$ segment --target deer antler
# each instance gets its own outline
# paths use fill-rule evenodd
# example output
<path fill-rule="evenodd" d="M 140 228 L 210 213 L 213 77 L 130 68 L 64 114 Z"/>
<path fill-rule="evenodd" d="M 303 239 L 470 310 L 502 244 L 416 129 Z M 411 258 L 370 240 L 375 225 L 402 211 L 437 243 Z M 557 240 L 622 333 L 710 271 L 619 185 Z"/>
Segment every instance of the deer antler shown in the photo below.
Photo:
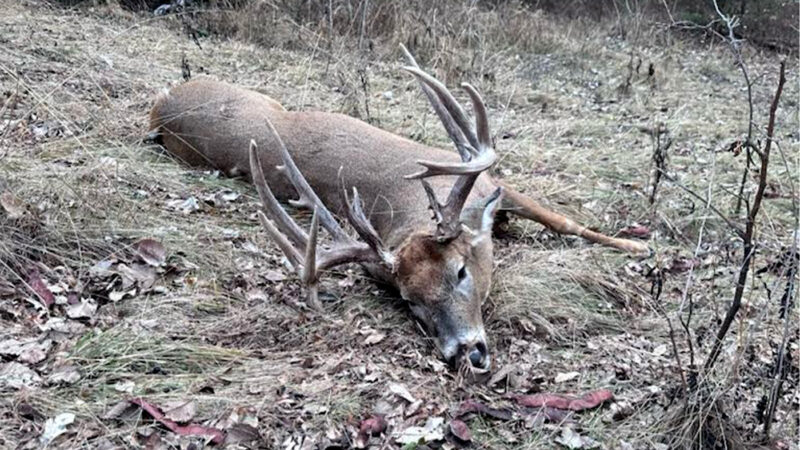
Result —
<path fill-rule="evenodd" d="M 357 190 L 353 187 L 353 199 L 351 203 L 343 186 L 342 196 L 347 209 L 347 217 L 356 232 L 366 242 L 359 242 L 347 235 L 318 197 L 298 169 L 272 124 L 267 120 L 267 126 L 276 141 L 283 164 L 277 167 L 289 180 L 299 194 L 299 200 L 289 203 L 313 209 L 311 228 L 306 234 L 280 205 L 266 182 L 255 141 L 251 141 L 249 154 L 252 177 L 262 204 L 262 211 L 258 211 L 258 216 L 264 227 L 272 239 L 280 247 L 308 290 L 309 304 L 317 310 L 321 310 L 321 304 L 318 297 L 318 281 L 320 272 L 339 265 L 350 263 L 375 263 L 393 267 L 393 258 L 390 252 L 386 251 L 380 238 L 365 216 Z M 334 244 L 328 249 L 318 248 L 318 230 L 320 222 L 333 238 Z"/>
<path fill-rule="evenodd" d="M 444 241 L 455 238 L 461 231 L 459 218 L 465 202 L 478 176 L 493 165 L 497 158 L 492 144 L 485 105 L 476 89 L 469 84 L 463 83 L 462 88 L 466 90 L 472 102 L 475 119 L 475 127 L 471 125 L 462 107 L 445 86 L 439 81 L 421 69 L 406 48 L 401 43 L 401 47 L 409 61 L 410 66 L 403 68 L 416 77 L 461 157 L 462 163 L 441 162 L 422 160 L 416 161 L 424 168 L 419 172 L 406 176 L 407 179 L 421 179 L 437 224 L 437 240 Z M 430 177 L 441 175 L 459 175 L 444 204 L 439 203 L 432 188 L 424 179 Z"/>

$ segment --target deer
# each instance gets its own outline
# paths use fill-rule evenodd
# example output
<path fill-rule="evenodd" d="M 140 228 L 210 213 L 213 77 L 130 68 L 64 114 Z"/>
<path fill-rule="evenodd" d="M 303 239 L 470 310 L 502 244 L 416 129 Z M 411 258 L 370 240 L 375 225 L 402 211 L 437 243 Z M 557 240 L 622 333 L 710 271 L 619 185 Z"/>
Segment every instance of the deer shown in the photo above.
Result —
<path fill-rule="evenodd" d="M 414 76 L 456 148 L 454 152 L 421 144 L 343 114 L 315 111 L 290 111 L 267 95 L 206 78 L 191 80 L 161 94 L 150 112 L 150 137 L 162 145 L 172 156 L 190 165 L 215 168 L 229 176 L 249 178 L 254 183 L 261 203 L 257 216 L 272 241 L 278 246 L 306 289 L 310 308 L 321 309 L 317 286 L 324 273 L 340 265 L 359 264 L 378 282 L 393 286 L 432 339 L 444 360 L 454 365 L 480 371 L 490 371 L 492 360 L 481 307 L 490 292 L 494 265 L 492 232 L 496 222 L 509 213 L 539 222 L 557 233 L 573 235 L 632 254 L 649 254 L 647 242 L 621 239 L 596 232 L 542 206 L 532 198 L 491 177 L 487 171 L 497 162 L 485 104 L 479 92 L 469 83 L 461 84 L 472 104 L 474 120 L 470 120 L 464 108 L 443 83 L 421 69 L 407 49 L 401 47 L 409 63 L 403 69 Z M 284 203 L 313 212 L 309 229 L 301 227 L 284 208 Z M 331 236 L 327 246 L 319 239 L 320 226 Z M 355 235 L 342 227 L 348 223 Z"/>

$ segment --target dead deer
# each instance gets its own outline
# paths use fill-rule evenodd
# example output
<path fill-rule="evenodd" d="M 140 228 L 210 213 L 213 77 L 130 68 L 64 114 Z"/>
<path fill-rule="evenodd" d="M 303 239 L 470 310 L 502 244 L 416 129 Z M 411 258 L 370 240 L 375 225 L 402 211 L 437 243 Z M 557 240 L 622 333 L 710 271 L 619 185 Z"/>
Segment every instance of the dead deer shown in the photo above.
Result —
<path fill-rule="evenodd" d="M 372 276 L 397 288 L 401 297 L 407 300 L 413 313 L 436 338 L 437 347 L 448 362 L 465 361 L 474 368 L 489 369 L 491 360 L 480 307 L 490 291 L 493 266 L 492 228 L 498 209 L 540 222 L 556 232 L 581 236 L 589 240 L 632 253 L 648 253 L 647 244 L 611 237 L 587 229 L 565 217 L 544 208 L 532 199 L 498 182 L 485 173 L 496 161 L 486 108 L 477 90 L 467 83 L 462 84 L 471 101 L 475 123 L 471 123 L 461 105 L 441 82 L 420 69 L 409 53 L 403 49 L 411 64 L 403 69 L 414 74 L 456 148 L 457 153 L 425 146 L 344 115 L 324 112 L 290 112 L 265 95 L 211 80 L 194 80 L 175 87 L 157 101 L 151 112 L 151 130 L 171 154 L 189 164 L 214 167 L 232 176 L 251 176 L 264 208 L 257 215 L 273 241 L 279 246 L 309 292 L 309 303 L 318 309 L 317 283 L 322 273 L 341 264 L 361 263 Z M 301 228 L 284 210 L 278 200 L 314 211 L 309 232 Z M 333 243 L 325 249 L 318 243 L 318 224 L 331 235 Z M 355 239 L 334 219 L 335 214 L 346 218 L 360 239 Z"/>

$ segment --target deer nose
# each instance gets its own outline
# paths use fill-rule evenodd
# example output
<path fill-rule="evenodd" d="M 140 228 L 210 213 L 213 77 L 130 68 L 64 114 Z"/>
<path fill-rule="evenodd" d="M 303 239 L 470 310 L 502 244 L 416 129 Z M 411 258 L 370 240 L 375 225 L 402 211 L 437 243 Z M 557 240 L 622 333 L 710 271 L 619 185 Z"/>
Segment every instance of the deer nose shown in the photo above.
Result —
<path fill-rule="evenodd" d="M 481 342 L 478 342 L 469 350 L 468 357 L 470 363 L 473 367 L 481 369 L 488 369 L 489 363 L 488 351 L 485 344 Z"/>

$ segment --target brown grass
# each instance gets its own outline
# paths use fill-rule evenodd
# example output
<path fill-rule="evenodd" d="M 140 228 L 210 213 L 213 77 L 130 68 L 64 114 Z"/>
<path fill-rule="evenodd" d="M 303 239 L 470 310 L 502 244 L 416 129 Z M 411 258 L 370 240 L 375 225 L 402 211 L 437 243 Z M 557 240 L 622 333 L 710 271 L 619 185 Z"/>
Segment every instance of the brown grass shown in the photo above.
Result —
<path fill-rule="evenodd" d="M 312 319 L 298 307 L 300 288 L 256 223 L 254 191 L 244 183 L 178 165 L 153 147 L 142 144 L 148 109 L 157 91 L 180 81 L 183 56 L 194 70 L 268 93 L 289 108 L 343 111 L 415 140 L 447 147 L 446 137 L 411 79 L 401 74 L 397 43 L 408 43 L 423 64 L 453 85 L 462 80 L 476 84 L 487 100 L 501 160 L 495 175 L 588 225 L 612 233 L 636 222 L 651 227 L 657 257 L 642 262 L 545 231 L 535 223 L 514 221 L 497 241 L 496 282 L 485 312 L 498 368 L 516 364 L 514 391 L 580 392 L 605 387 L 633 406 L 633 415 L 616 421 L 608 409 L 587 412 L 576 418 L 580 432 L 617 449 L 624 441 L 638 449 L 664 443 L 690 448 L 696 437 L 685 414 L 676 426 L 665 418 L 677 408 L 675 389 L 680 383 L 661 310 L 676 314 L 686 274 L 667 270 L 678 256 L 690 257 L 705 222 L 701 261 L 693 286 L 695 351 L 705 355 L 716 320 L 730 299 L 737 249 L 725 225 L 673 184 L 662 185 L 656 209 L 646 203 L 652 141 L 638 129 L 664 122 L 675 139 L 669 164 L 682 184 L 704 194 L 713 171 L 715 203 L 727 213 L 740 175 L 741 158 L 720 151 L 745 130 L 742 86 L 723 45 L 700 46 L 642 23 L 637 39 L 619 37 L 619 22 L 568 21 L 505 2 L 487 9 L 447 1 L 437 12 L 387 2 L 370 10 L 360 52 L 357 12 L 337 1 L 332 41 L 321 10 L 287 12 L 261 1 L 237 11 L 212 9 L 158 19 L 105 6 L 73 10 L 51 9 L 36 2 L 7 5 L 0 51 L 0 193 L 11 192 L 28 211 L 16 220 L 0 207 L 0 275 L 15 287 L 14 295 L 0 298 L 0 338 L 45 338 L 37 326 L 49 319 L 30 306 L 35 298 L 23 283 L 30 264 L 40 264 L 47 282 L 63 282 L 99 300 L 100 310 L 81 333 L 63 337 L 34 369 L 45 378 L 62 365 L 76 365 L 83 378 L 76 383 L 0 393 L 0 447 L 38 437 L 44 418 L 29 420 L 19 412 L 21 404 L 30 404 L 47 418 L 64 411 L 77 413 L 76 425 L 57 443 L 66 448 L 97 447 L 103 438 L 125 446 L 142 445 L 142 433 L 156 427 L 147 421 L 117 422 L 100 418 L 123 395 L 115 386 L 133 381 L 133 392 L 157 401 L 191 399 L 198 403 L 198 417 L 212 424 L 237 407 L 255 410 L 263 436 L 272 448 L 302 436 L 320 442 L 328 435 L 352 434 L 359 420 L 396 398 L 386 392 L 388 383 L 401 383 L 423 402 L 423 415 L 442 415 L 468 396 L 503 402 L 496 388 L 464 382 L 444 367 L 402 303 L 353 268 L 326 276 L 327 313 Z M 725 418 L 747 441 L 757 436 L 753 416 L 780 324 L 773 295 L 779 278 L 767 272 L 749 286 L 742 320 L 725 348 L 732 361 L 714 372 L 716 391 L 726 401 Z M 792 229 L 792 175 L 797 173 L 798 138 L 789 125 L 797 121 L 797 66 L 792 67 L 777 126 L 784 162 L 771 167 L 776 197 L 765 203 L 757 268 L 774 259 Z M 163 241 L 176 272 L 158 274 L 159 290 L 112 302 L 89 270 L 103 258 L 134 259 L 130 245 L 146 236 Z M 527 428 L 523 423 L 476 420 L 470 423 L 481 448 L 554 448 L 558 427 Z M 776 55 L 745 49 L 753 73 L 763 74 L 755 88 L 759 118 L 772 92 Z M 798 389 L 793 374 L 773 432 L 787 442 L 797 438 L 791 399 Z M 657 306 L 650 294 L 653 267 L 665 270 L 664 292 Z M 186 28 L 219 30 L 213 37 L 198 36 L 202 49 L 186 36 Z M 173 205 L 193 196 L 201 208 L 186 215 Z M 578 379 L 555 384 L 556 373 L 580 371 Z M 376 345 L 364 344 L 365 336 L 378 331 L 387 337 Z M 685 339 L 678 339 L 679 354 L 686 365 L 690 352 Z M 218 193 L 241 193 L 234 201 L 213 200 Z M 412 418 L 393 422 L 396 427 L 416 424 Z M 59 305 L 49 315 L 64 317 Z M 642 60 L 639 73 L 629 63 Z"/>

